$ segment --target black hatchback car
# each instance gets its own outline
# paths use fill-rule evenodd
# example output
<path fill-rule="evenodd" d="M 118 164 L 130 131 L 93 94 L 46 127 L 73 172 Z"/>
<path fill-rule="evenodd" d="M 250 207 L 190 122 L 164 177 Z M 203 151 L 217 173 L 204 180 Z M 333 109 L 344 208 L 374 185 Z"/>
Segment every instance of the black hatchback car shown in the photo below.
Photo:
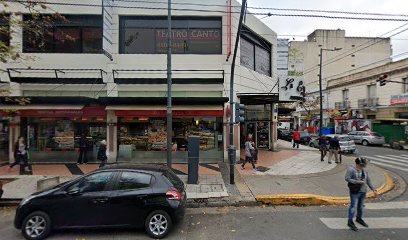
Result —
<path fill-rule="evenodd" d="M 112 165 L 100 169 L 74 180 L 59 185 L 51 189 L 33 194 L 22 201 L 17 209 L 14 224 L 17 229 L 21 229 L 23 236 L 30 240 L 37 240 L 46 238 L 53 229 L 95 227 L 120 227 L 143 228 L 153 238 L 164 238 L 168 233 L 174 224 L 180 221 L 184 215 L 186 203 L 186 194 L 184 184 L 168 167 L 151 165 L 146 166 L 136 165 Z"/>

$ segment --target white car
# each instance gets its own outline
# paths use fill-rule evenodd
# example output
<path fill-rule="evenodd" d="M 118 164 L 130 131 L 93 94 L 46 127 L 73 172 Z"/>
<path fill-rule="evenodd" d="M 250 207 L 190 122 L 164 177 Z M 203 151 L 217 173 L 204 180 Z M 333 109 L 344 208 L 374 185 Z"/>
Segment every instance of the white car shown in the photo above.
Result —
<path fill-rule="evenodd" d="M 354 141 L 347 135 L 328 134 L 324 136 L 329 140 L 335 136 L 337 136 L 339 139 L 340 148 L 340 152 L 344 153 L 346 152 L 350 153 L 354 153 L 356 150 L 356 146 Z M 319 148 L 319 145 L 318 138 L 317 138 L 310 141 L 309 146 L 317 148 Z"/>
<path fill-rule="evenodd" d="M 348 134 L 355 142 L 356 143 L 360 143 L 365 146 L 372 145 L 381 145 L 385 144 L 385 137 L 375 132 L 357 131 L 353 131 Z"/>

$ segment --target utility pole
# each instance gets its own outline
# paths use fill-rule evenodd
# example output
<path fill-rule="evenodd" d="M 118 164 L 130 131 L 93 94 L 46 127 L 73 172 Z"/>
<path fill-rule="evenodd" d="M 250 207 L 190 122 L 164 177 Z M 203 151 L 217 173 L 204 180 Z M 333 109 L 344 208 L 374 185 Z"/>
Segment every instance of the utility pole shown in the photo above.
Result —
<path fill-rule="evenodd" d="M 231 66 L 230 87 L 230 99 L 229 97 L 230 105 L 230 117 L 229 132 L 230 130 L 229 137 L 229 145 L 228 154 L 230 166 L 230 184 L 235 184 L 234 175 L 236 150 L 234 144 L 234 115 L 233 117 L 234 111 L 234 75 L 236 58 L 238 47 L 241 29 L 242 29 L 242 24 L 245 10 L 247 2 L 246 0 L 242 0 L 242 4 L 241 9 L 239 22 L 234 49 L 233 57 Z"/>
<path fill-rule="evenodd" d="M 320 112 L 319 131 L 319 136 L 320 140 L 322 136 L 323 120 L 323 104 L 322 87 L 322 60 L 323 58 L 322 53 L 323 55 L 323 50 L 328 51 L 337 51 L 343 49 L 341 48 L 328 49 L 320 48 L 319 74 L 319 83 L 320 107 Z M 321 151 L 321 161 L 323 161 L 323 151 Z"/>
<path fill-rule="evenodd" d="M 172 37 L 171 14 L 171 0 L 168 0 L 168 28 L 167 35 L 168 33 L 167 40 L 167 165 L 170 169 L 171 168 L 172 162 L 172 60 L 171 56 L 172 52 Z"/>
<path fill-rule="evenodd" d="M 320 106 L 320 113 L 319 130 L 319 136 L 321 139 L 322 134 L 323 120 L 323 105 L 322 88 L 322 58 L 323 48 L 320 48 L 320 52 L 319 77 L 319 84 Z"/>

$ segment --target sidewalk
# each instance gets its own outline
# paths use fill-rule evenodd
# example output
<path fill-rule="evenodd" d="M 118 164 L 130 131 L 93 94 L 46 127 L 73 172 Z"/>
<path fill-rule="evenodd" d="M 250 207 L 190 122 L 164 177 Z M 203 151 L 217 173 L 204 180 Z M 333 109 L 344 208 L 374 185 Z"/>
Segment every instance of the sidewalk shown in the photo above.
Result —
<path fill-rule="evenodd" d="M 354 158 L 343 156 L 342 164 L 335 164 L 332 158 L 332 164 L 328 164 L 326 156 L 324 163 L 320 161 L 320 152 L 316 149 L 305 146 L 301 146 L 299 149 L 292 149 L 290 142 L 279 141 L 278 152 L 261 151 L 258 160 L 258 166 L 262 171 L 253 171 L 251 166 L 247 165 L 245 170 L 241 170 L 239 164 L 235 167 L 257 201 L 264 203 L 277 204 L 292 204 L 311 205 L 330 204 L 334 205 L 347 204 L 349 201 L 347 184 L 344 179 L 345 172 L 350 165 L 354 164 Z M 382 168 L 369 164 L 368 169 L 373 184 L 381 194 L 388 192 L 394 187 L 393 179 L 389 173 L 385 172 Z M 371 193 L 368 197 L 372 197 Z"/>
<path fill-rule="evenodd" d="M 50 181 L 51 186 L 77 178 L 98 168 L 98 164 L 77 165 L 75 164 L 41 164 L 37 165 L 33 165 L 33 175 L 18 175 L 18 165 L 10 171 L 7 170 L 7 166 L 0 167 L 0 180 L 4 182 L 3 188 L 4 192 L 2 199 L 12 199 L 17 200 L 22 199 L 37 191 L 41 190 L 39 186 L 39 181 Z M 187 173 L 188 169 L 186 164 L 173 164 L 173 169 L 180 178 L 186 185 L 186 190 L 188 198 L 193 203 L 197 201 L 201 202 L 206 201 L 225 201 L 229 196 L 228 192 L 223 180 L 218 164 L 200 164 L 199 169 L 199 184 L 187 184 Z"/>

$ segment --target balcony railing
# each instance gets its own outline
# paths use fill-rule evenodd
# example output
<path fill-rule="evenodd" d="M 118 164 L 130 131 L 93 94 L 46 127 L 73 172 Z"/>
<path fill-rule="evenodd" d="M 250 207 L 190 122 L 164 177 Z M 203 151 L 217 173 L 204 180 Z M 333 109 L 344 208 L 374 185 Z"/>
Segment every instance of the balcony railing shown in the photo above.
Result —
<path fill-rule="evenodd" d="M 379 98 L 377 97 L 373 98 L 368 98 L 362 99 L 358 99 L 358 107 L 361 108 L 372 107 L 376 107 L 378 106 Z"/>
<path fill-rule="evenodd" d="M 351 106 L 351 102 L 349 101 L 344 101 L 340 102 L 335 102 L 335 108 L 338 109 L 349 109 Z"/>

